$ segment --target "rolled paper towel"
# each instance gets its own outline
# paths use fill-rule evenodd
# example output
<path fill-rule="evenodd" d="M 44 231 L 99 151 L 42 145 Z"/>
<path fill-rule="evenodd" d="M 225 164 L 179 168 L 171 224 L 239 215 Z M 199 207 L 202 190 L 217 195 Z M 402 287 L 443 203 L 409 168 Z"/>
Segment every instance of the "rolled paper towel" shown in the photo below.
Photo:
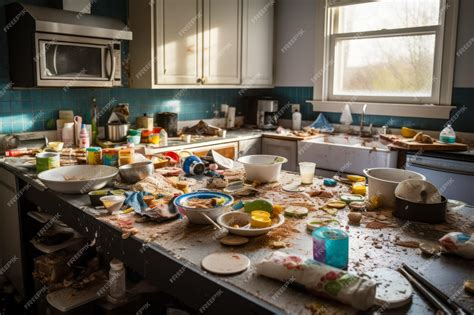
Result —
<path fill-rule="evenodd" d="M 333 299 L 361 310 L 366 310 L 375 304 L 376 282 L 373 280 L 360 277 L 347 272 L 321 263 L 311 259 L 305 260 L 299 256 L 291 255 L 281 252 L 274 252 L 270 257 L 260 262 L 256 265 L 256 270 L 258 274 L 285 282 L 290 280 L 303 286 L 317 295 Z"/>
<path fill-rule="evenodd" d="M 452 232 L 443 236 L 439 241 L 440 243 L 447 252 L 455 254 L 468 259 L 474 259 L 474 234 L 468 234 L 460 232 Z"/>

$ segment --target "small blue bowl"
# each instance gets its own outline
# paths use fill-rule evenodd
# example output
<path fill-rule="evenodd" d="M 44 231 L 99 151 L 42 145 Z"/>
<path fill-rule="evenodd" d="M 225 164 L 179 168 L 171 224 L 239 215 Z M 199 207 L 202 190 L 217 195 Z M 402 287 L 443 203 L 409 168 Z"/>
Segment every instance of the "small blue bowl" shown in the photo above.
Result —
<path fill-rule="evenodd" d="M 174 204 L 179 211 L 183 214 L 187 216 L 190 222 L 198 224 L 212 224 L 200 213 L 205 213 L 209 217 L 214 220 L 230 207 L 234 200 L 232 196 L 219 192 L 205 191 L 200 192 L 195 192 L 179 196 L 174 200 Z M 190 208 L 185 206 L 187 200 L 192 198 L 208 199 L 213 198 L 224 198 L 224 203 L 220 206 L 212 208 Z"/>

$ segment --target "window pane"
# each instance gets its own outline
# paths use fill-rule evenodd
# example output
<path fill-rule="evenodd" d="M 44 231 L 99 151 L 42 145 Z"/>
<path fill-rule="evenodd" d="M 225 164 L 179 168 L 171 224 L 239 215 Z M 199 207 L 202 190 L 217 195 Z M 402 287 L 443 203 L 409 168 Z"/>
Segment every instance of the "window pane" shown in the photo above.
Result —
<path fill-rule="evenodd" d="M 341 39 L 336 41 L 334 64 L 333 95 L 346 95 L 430 97 L 432 92 L 435 46 L 435 34 L 431 35 L 401 36 L 395 37 L 352 39 Z"/>
<path fill-rule="evenodd" d="M 360 32 L 377 30 L 437 25 L 439 24 L 440 0 L 383 0 L 383 1 L 344 6 L 332 9 L 336 15 L 339 22 L 335 25 L 336 33 Z"/>

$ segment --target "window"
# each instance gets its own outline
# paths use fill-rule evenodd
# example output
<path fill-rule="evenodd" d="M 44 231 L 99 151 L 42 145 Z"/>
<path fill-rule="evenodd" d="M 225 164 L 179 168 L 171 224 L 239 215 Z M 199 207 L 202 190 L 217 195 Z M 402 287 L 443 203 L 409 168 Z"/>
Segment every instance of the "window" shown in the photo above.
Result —
<path fill-rule="evenodd" d="M 386 104 L 419 104 L 450 105 L 452 88 L 457 11 L 457 0 L 319 0 L 318 19 L 321 23 L 318 31 L 316 69 L 323 69 L 322 74 L 312 79 L 315 85 L 315 99 L 327 102 L 373 103 L 382 106 Z"/>

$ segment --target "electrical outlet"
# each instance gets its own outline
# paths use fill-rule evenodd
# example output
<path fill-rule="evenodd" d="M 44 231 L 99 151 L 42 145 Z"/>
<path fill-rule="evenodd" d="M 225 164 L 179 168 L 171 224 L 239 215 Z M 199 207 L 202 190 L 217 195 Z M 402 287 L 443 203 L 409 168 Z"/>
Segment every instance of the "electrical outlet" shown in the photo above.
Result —
<path fill-rule="evenodd" d="M 292 113 L 296 111 L 300 112 L 300 104 L 292 104 L 291 107 L 291 111 Z"/>

